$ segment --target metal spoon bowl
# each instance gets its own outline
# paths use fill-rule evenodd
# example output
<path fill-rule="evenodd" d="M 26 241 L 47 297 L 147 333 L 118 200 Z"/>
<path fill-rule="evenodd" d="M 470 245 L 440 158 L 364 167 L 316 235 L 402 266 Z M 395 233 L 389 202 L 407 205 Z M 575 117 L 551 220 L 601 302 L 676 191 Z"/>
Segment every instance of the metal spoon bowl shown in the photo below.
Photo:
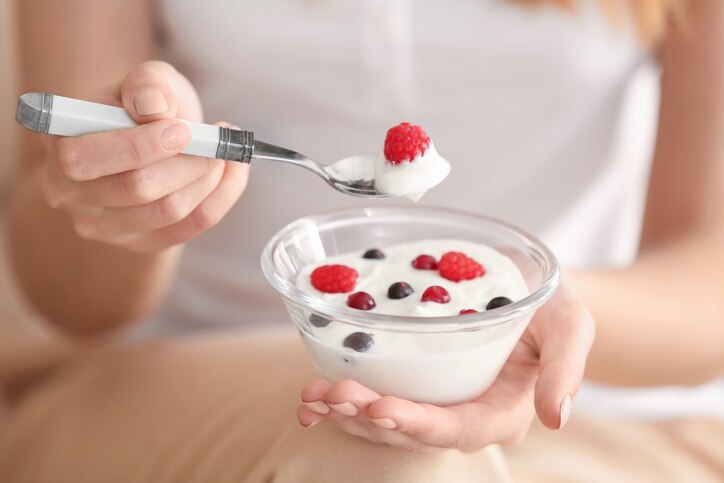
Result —
<path fill-rule="evenodd" d="M 393 195 L 383 194 L 377 191 L 375 181 L 375 156 L 370 155 L 354 156 L 342 159 L 330 165 L 323 165 L 297 152 L 259 141 L 254 141 L 251 153 L 251 159 L 281 162 L 291 164 L 302 167 L 314 173 L 323 179 L 332 188 L 345 194 L 359 197 L 372 198 L 387 198 Z"/>

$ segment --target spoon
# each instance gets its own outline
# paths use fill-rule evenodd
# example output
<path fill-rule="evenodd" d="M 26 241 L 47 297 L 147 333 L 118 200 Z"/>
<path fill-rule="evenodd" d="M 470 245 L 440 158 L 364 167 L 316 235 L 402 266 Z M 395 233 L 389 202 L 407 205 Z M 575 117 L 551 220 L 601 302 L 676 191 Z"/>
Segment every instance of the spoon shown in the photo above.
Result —
<path fill-rule="evenodd" d="M 247 163 L 254 159 L 287 163 L 307 169 L 320 177 L 329 185 L 336 190 L 349 195 L 368 198 L 382 198 L 392 196 L 377 191 L 375 181 L 375 156 L 353 156 L 329 165 L 324 165 L 294 151 L 256 140 L 252 132 L 181 120 L 191 129 L 193 136 L 183 153 L 193 155 Z M 55 95 L 51 93 L 34 92 L 24 94 L 18 99 L 16 121 L 31 131 L 62 136 L 75 136 L 108 131 L 131 128 L 137 125 L 123 108 L 111 106 Z"/>

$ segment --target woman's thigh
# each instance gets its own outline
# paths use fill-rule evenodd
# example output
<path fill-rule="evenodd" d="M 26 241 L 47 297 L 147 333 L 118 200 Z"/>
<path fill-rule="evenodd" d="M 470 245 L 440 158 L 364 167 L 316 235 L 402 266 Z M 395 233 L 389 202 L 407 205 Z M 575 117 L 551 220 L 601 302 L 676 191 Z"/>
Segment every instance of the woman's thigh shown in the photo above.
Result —
<path fill-rule="evenodd" d="M 454 475 L 457 481 L 505 481 L 506 471 L 496 447 L 471 456 L 449 451 L 433 454 L 405 453 L 345 435 L 332 424 L 322 424 L 306 430 L 297 425 L 295 414 L 300 386 L 316 377 L 297 335 L 291 332 L 257 333 L 230 332 L 208 336 L 139 343 L 125 346 L 100 348 L 78 355 L 36 386 L 13 408 L 0 450 L 0 480 L 7 483 L 53 481 L 153 482 L 190 481 L 238 482 L 413 481 L 434 481 Z"/>
<path fill-rule="evenodd" d="M 713 419 L 689 419 L 662 421 L 616 421 L 597 419 L 575 414 L 562 431 L 553 433 L 536 422 L 521 445 L 506 449 L 507 460 L 515 481 L 536 483 L 565 481 L 569 482 L 606 483 L 610 482 L 631 483 L 647 482 L 668 483 L 690 482 L 705 483 L 719 483 L 724 481 L 724 421 Z"/>

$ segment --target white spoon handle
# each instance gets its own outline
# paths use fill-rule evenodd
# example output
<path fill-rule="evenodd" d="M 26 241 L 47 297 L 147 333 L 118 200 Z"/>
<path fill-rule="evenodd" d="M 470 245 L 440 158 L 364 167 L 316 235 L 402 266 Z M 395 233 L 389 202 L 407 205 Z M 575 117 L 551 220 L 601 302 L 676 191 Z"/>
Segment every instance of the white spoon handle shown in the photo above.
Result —
<path fill-rule="evenodd" d="M 46 93 L 29 93 L 19 97 L 16 119 L 20 124 L 33 131 L 62 136 L 75 136 L 131 128 L 137 125 L 123 108 L 110 106 Z M 193 136 L 183 153 L 191 155 L 216 158 L 249 163 L 253 150 L 253 132 L 241 131 L 200 123 L 181 120 L 191 129 Z"/>

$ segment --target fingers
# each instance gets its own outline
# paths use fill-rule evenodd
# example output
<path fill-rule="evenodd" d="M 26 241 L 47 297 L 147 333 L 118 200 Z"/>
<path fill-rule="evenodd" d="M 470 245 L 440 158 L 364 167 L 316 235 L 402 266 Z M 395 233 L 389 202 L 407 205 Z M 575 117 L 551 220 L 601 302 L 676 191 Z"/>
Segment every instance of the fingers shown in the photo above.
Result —
<path fill-rule="evenodd" d="M 458 413 L 449 409 L 427 404 L 420 404 L 394 397 L 387 396 L 371 404 L 368 410 L 368 416 L 373 423 L 380 427 L 387 429 L 393 429 L 408 435 L 423 444 L 443 448 L 462 448 L 468 445 L 466 430 L 463 426 L 463 422 Z"/>
<path fill-rule="evenodd" d="M 153 61 L 141 64 L 128 73 L 122 82 L 120 90 L 122 105 L 136 123 L 143 123 L 155 120 L 172 118 L 176 117 L 178 105 L 172 85 L 171 77 L 175 75 L 175 69 L 166 63 Z"/>
<path fill-rule="evenodd" d="M 172 66 L 166 62 L 156 61 L 150 61 L 139 65 L 126 76 L 120 87 L 120 97 L 122 105 L 137 124 L 145 123 L 161 119 L 176 118 L 197 121 L 201 121 L 203 117 L 200 102 L 195 90 L 189 81 Z"/>
<path fill-rule="evenodd" d="M 476 451 L 487 445 L 495 443 L 514 444 L 522 440 L 533 418 L 533 410 L 529 401 L 511 401 L 510 405 L 502 406 L 488 404 L 482 400 L 446 407 L 441 407 L 429 404 L 420 404 L 394 397 L 384 397 L 368 406 L 368 416 L 371 421 L 380 427 L 393 430 L 408 436 L 424 446 L 440 448 L 454 448 L 464 451 Z"/>
<path fill-rule="evenodd" d="M 556 324 L 558 328 L 547 332 L 540 342 L 540 371 L 535 390 L 535 407 L 541 422 L 550 429 L 559 429 L 565 425 L 571 410 L 571 401 L 577 392 L 584 374 L 586 360 L 594 338 L 595 326 L 591 315 L 577 295 L 568 288 L 562 285 L 555 297 L 548 304 L 549 308 L 543 307 L 537 317 L 550 317 L 552 324 Z"/>
<path fill-rule="evenodd" d="M 163 197 L 156 201 L 138 206 L 104 209 L 98 218 L 90 221 L 94 230 L 111 240 L 129 233 L 146 232 L 167 226 L 180 221 L 187 217 L 201 202 L 209 196 L 218 185 L 224 173 L 224 161 L 214 160 L 214 166 L 202 177 L 186 186 Z"/>
<path fill-rule="evenodd" d="M 310 427 L 325 419 L 325 416 L 321 414 L 310 409 L 302 404 L 298 407 L 297 412 L 297 418 L 300 424 L 305 427 Z"/>
<path fill-rule="evenodd" d="M 366 408 L 374 401 L 380 398 L 379 394 L 351 380 L 345 380 L 332 384 L 324 380 L 317 380 L 305 387 L 301 392 L 302 401 L 296 413 L 301 426 L 310 427 L 324 419 L 331 419 L 344 431 L 352 435 L 360 437 L 376 443 L 384 443 L 400 449 L 415 450 L 422 450 L 423 445 L 403 434 L 378 427 L 370 421 L 366 413 Z"/>
<path fill-rule="evenodd" d="M 314 412 L 318 415 L 323 415 L 328 413 L 330 409 L 324 399 L 327 392 L 332 387 L 331 383 L 323 379 L 319 379 L 311 383 L 304 388 L 301 393 L 302 406 L 306 407 L 310 411 Z"/>
<path fill-rule="evenodd" d="M 174 156 L 182 151 L 191 139 L 192 135 L 190 130 L 183 122 L 172 120 L 162 120 L 134 128 L 75 137 L 54 137 L 48 141 L 50 151 L 61 171 L 68 179 L 75 181 L 87 181 L 110 175 L 138 169 L 151 164 Z"/>
<path fill-rule="evenodd" d="M 53 208 L 66 208 L 85 205 L 101 206 L 111 208 L 142 205 L 152 202 L 181 189 L 207 174 L 218 161 L 208 158 L 202 158 L 182 155 L 154 163 L 142 168 L 83 182 L 71 180 L 62 173 L 56 164 L 49 164 L 46 198 Z"/>
<path fill-rule="evenodd" d="M 367 411 L 367 407 L 374 401 L 378 400 L 381 396 L 379 394 L 352 380 L 343 380 L 331 387 L 327 392 L 325 396 L 325 401 L 333 412 L 340 415 L 352 417 Z"/>
<path fill-rule="evenodd" d="M 302 402 L 298 409 L 297 416 L 301 425 L 308 427 L 324 419 L 332 419 L 345 432 L 376 442 L 383 443 L 402 449 L 418 451 L 453 448 L 465 451 L 474 451 L 492 443 L 514 443 L 520 441 L 526 432 L 534 414 L 531 402 L 532 382 L 525 391 L 513 390 L 505 385 L 493 390 L 494 404 L 478 401 L 446 407 L 417 403 L 391 396 L 382 397 L 377 393 L 352 380 L 344 380 L 335 384 L 319 379 L 302 390 Z"/>
<path fill-rule="evenodd" d="M 218 223 L 238 199 L 245 188 L 248 180 L 248 165 L 234 162 L 225 162 L 223 175 L 214 191 L 205 199 L 183 220 L 168 226 L 147 233 L 129 237 L 124 244 L 130 250 L 142 252 L 158 250 L 181 243 L 197 235 Z"/>

